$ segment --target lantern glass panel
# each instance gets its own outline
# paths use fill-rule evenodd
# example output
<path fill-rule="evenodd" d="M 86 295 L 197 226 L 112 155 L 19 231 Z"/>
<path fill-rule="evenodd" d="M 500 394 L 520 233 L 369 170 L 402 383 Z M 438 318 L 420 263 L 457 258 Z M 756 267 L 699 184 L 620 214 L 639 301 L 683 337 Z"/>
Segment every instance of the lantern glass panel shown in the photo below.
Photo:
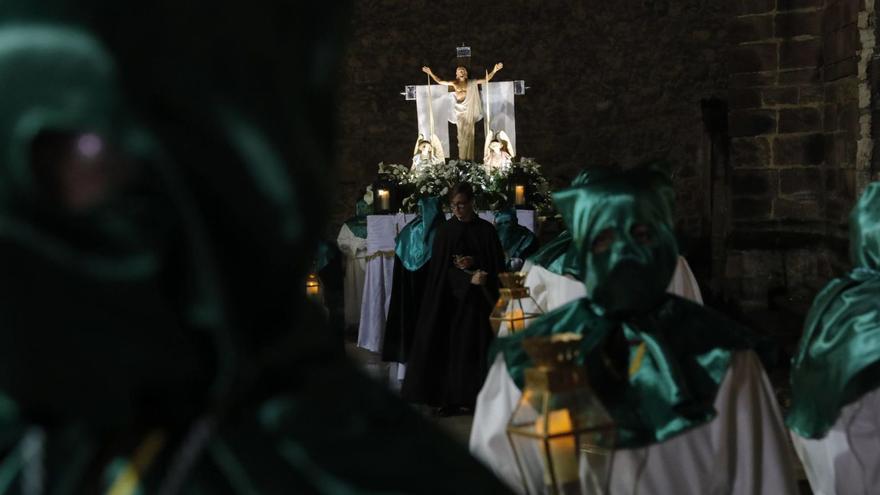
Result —
<path fill-rule="evenodd" d="M 499 291 L 499 297 L 490 316 L 490 323 L 495 334 L 501 336 L 506 336 L 524 330 L 533 319 L 541 315 L 543 311 L 535 300 L 531 296 L 528 288 L 524 286 L 524 274 L 517 272 L 499 274 L 502 287 Z"/>

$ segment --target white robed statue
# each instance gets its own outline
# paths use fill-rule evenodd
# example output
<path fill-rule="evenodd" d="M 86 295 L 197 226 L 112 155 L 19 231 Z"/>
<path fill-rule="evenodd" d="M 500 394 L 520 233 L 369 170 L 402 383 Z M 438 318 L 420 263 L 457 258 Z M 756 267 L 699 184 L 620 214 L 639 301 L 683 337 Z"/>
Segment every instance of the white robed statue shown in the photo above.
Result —
<path fill-rule="evenodd" d="M 483 119 L 482 106 L 478 85 L 488 83 L 503 66 L 503 63 L 497 63 L 491 72 L 486 75 L 485 79 L 473 80 L 468 79 L 468 70 L 462 66 L 456 68 L 456 79 L 452 81 L 445 81 L 438 78 L 428 66 L 423 67 L 422 71 L 429 75 L 438 84 L 448 86 L 452 88 L 454 100 L 454 123 L 457 128 L 457 138 L 459 150 L 459 159 L 473 161 L 475 157 L 475 146 L 474 129 L 475 123 Z"/>
<path fill-rule="evenodd" d="M 432 135 L 431 140 L 427 139 L 420 133 L 414 151 L 412 162 L 411 171 L 417 174 L 421 173 L 432 166 L 443 164 L 445 163 L 445 159 L 442 145 L 439 139 L 436 135 Z"/>
<path fill-rule="evenodd" d="M 497 170 L 498 171 L 507 171 L 511 167 L 512 159 L 515 155 L 515 150 L 508 136 L 503 130 L 495 132 L 488 130 L 486 137 L 486 142 L 484 150 L 484 167 L 489 171 Z"/>

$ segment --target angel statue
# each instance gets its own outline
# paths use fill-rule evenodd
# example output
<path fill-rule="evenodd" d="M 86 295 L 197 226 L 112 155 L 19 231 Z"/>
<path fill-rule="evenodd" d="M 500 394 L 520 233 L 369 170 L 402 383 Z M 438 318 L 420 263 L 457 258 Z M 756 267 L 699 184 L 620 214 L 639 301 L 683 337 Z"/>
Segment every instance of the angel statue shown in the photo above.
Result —
<path fill-rule="evenodd" d="M 454 97 L 454 110 L 456 129 L 460 160 L 474 160 L 475 156 L 474 145 L 474 124 L 483 118 L 478 84 L 487 84 L 499 70 L 503 69 L 503 64 L 497 62 L 491 72 L 487 73 L 484 79 L 468 79 L 468 69 L 462 66 L 456 67 L 456 79 L 451 81 L 442 80 L 434 74 L 430 68 L 426 66 L 421 69 L 438 84 L 449 86 Z"/>
<path fill-rule="evenodd" d="M 515 155 L 515 150 L 507 134 L 503 130 L 495 132 L 489 130 L 486 137 L 486 144 L 484 150 L 484 167 L 490 172 L 494 170 L 503 171 L 509 170 L 512 160 Z"/>
<path fill-rule="evenodd" d="M 429 167 L 445 163 L 445 157 L 443 151 L 442 145 L 437 136 L 433 134 L 431 140 L 426 139 L 423 134 L 419 134 L 417 142 L 415 146 L 412 162 L 411 171 L 418 174 L 422 172 Z"/>

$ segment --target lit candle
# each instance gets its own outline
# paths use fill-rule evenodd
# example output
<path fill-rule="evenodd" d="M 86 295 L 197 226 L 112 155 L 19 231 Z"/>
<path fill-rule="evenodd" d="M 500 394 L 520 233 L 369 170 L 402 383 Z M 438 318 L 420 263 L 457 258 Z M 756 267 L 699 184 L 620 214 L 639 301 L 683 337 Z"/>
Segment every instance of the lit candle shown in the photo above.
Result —
<path fill-rule="evenodd" d="M 566 408 L 549 412 L 549 421 L 547 421 L 548 435 L 565 434 L 569 435 L 549 439 L 549 452 L 543 452 L 545 463 L 544 472 L 545 484 L 551 485 L 553 480 L 550 474 L 550 464 L 547 458 L 548 454 L 552 462 L 556 484 L 560 485 L 573 482 L 579 479 L 578 459 L 575 438 L 572 431 L 573 427 L 570 413 Z M 545 417 L 539 415 L 536 424 L 536 433 L 544 435 Z"/>
<path fill-rule="evenodd" d="M 523 309 L 516 308 L 506 314 L 510 333 L 514 333 L 523 330 L 525 327 L 525 315 Z"/>
<path fill-rule="evenodd" d="M 319 287 L 316 285 L 307 285 L 307 295 L 311 296 L 318 295 L 319 291 Z"/>
<path fill-rule="evenodd" d="M 525 205 L 525 185 L 515 185 L 515 205 Z"/>
<path fill-rule="evenodd" d="M 390 210 L 390 191 L 382 189 L 378 189 L 379 209 L 385 211 Z"/>

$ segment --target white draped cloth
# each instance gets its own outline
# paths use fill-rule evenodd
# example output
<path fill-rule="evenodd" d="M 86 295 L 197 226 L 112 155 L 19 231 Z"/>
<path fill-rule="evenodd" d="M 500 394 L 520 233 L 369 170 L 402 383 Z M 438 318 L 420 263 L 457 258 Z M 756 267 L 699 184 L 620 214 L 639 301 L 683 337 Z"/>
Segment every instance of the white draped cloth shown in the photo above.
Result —
<path fill-rule="evenodd" d="M 619 495 L 781 495 L 797 493 L 792 460 L 786 433 L 771 386 L 756 355 L 750 350 L 735 353 L 728 371 L 719 388 L 714 404 L 717 415 L 714 419 L 665 441 L 642 448 L 616 450 L 613 456 L 610 484 L 612 494 Z M 469 445 L 471 453 L 490 468 L 517 493 L 523 493 L 520 473 L 506 434 L 507 423 L 522 394 L 509 375 L 503 356 L 498 355 L 478 396 Z M 533 461 L 526 466 L 540 476 L 544 468 Z"/>
<path fill-rule="evenodd" d="M 583 283 L 576 279 L 554 273 L 540 266 L 527 263 L 523 270 L 527 271 L 525 286 L 529 288 L 532 297 L 544 312 L 549 312 L 572 301 L 586 296 L 586 289 Z M 677 266 L 667 291 L 700 304 L 703 302 L 699 287 L 687 262 L 684 257 L 679 256 Z M 524 310 L 528 312 L 536 310 L 531 302 L 524 302 Z"/>
<path fill-rule="evenodd" d="M 801 460 L 808 480 L 815 495 L 864 495 L 880 493 L 880 389 L 876 389 L 841 409 L 840 416 L 824 438 L 818 439 L 806 439 L 792 432 L 791 436 L 797 453 Z"/>
<path fill-rule="evenodd" d="M 337 245 L 343 255 L 345 261 L 344 288 L 344 319 L 346 327 L 359 325 L 360 311 L 363 292 L 366 266 L 367 241 L 355 235 L 347 225 L 343 224 L 337 238 Z"/>

